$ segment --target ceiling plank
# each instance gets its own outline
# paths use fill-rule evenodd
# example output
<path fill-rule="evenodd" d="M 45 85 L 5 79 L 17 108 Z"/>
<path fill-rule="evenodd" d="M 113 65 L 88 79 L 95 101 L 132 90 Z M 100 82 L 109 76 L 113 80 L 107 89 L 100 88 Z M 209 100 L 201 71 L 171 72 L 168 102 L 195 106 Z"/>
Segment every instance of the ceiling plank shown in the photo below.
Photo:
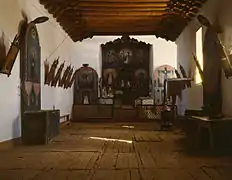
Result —
<path fill-rule="evenodd" d="M 40 2 L 56 19 L 74 41 L 81 40 L 88 37 L 92 37 L 94 35 L 120 35 L 124 34 L 139 35 L 147 35 L 156 34 L 156 36 L 164 38 L 168 40 L 175 40 L 183 30 L 190 20 L 195 17 L 202 5 L 202 4 L 208 0 L 40 0 Z"/>
<path fill-rule="evenodd" d="M 108 12 L 106 13 L 114 11 L 112 12 L 163 12 L 161 11 L 165 12 L 166 11 L 166 7 L 158 7 L 160 8 L 154 7 L 119 7 L 121 8 L 117 7 L 98 7 L 90 6 L 92 7 L 88 6 L 90 7 L 83 7 L 81 10 L 81 12 Z"/>

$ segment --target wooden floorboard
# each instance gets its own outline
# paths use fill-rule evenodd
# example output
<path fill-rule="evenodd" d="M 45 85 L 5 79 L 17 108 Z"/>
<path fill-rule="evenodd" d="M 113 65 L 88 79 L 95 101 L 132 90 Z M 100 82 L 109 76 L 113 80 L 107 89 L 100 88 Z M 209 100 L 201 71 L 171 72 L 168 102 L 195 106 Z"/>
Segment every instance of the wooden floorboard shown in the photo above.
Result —
<path fill-rule="evenodd" d="M 154 123 L 103 123 L 99 124 L 95 123 L 88 124 L 82 123 L 70 125 L 61 129 L 60 135 L 53 140 L 50 144 L 43 146 L 21 146 L 14 148 L 0 150 L 0 180 L 13 180 L 17 179 L 30 180 L 45 180 L 49 179 L 54 180 L 73 180 L 139 180 L 207 180 L 211 179 L 216 180 L 232 180 L 232 156 L 228 155 L 213 156 L 190 153 L 180 142 L 184 137 L 184 133 L 174 133 L 177 131 L 159 131 L 158 125 Z"/>

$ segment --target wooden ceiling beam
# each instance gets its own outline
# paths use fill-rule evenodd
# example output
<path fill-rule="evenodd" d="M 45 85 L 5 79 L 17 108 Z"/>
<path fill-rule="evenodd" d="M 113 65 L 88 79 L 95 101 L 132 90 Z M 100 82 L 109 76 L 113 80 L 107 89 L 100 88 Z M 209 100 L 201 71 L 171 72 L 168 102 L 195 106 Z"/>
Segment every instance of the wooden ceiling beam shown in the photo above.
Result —
<path fill-rule="evenodd" d="M 166 12 L 164 11 L 159 11 L 143 12 L 123 12 L 117 11 L 119 12 L 114 11 L 112 12 L 106 12 L 108 13 L 102 12 L 81 12 L 81 14 L 83 17 L 96 16 L 94 17 L 99 16 L 114 16 L 112 17 L 119 16 L 125 17 L 140 16 L 145 16 L 149 17 L 154 16 L 160 16 L 164 14 Z"/>
<path fill-rule="evenodd" d="M 152 3 L 157 4 L 166 3 L 166 4 L 171 0 L 78 0 L 79 3 L 86 2 L 94 3 L 98 4 L 105 3 L 126 3 L 130 4 L 131 2 L 131 4 L 136 3 L 142 3 L 140 4 L 148 3 Z M 75 1 L 77 2 L 77 0 L 72 0 Z"/>
<path fill-rule="evenodd" d="M 92 26 L 88 28 L 88 31 L 93 32 L 93 33 L 98 32 L 98 33 L 104 31 L 111 33 L 117 32 L 118 33 L 124 32 L 128 33 L 131 32 L 131 28 L 133 28 L 135 32 L 136 31 L 153 31 L 157 29 L 157 27 L 153 25 L 154 26 L 144 25 L 130 25 L 130 27 L 127 26 L 126 28 L 125 26 L 123 27 L 115 25 L 107 26 L 108 25 L 102 26 L 104 25 L 100 26 L 95 25 L 97 26 Z M 111 35 L 110 33 L 109 35 Z"/>
<path fill-rule="evenodd" d="M 120 8 L 110 7 L 96 7 L 90 6 L 92 7 L 81 7 L 81 12 L 108 12 L 106 13 L 111 12 L 164 12 L 166 11 L 166 7 L 158 7 L 160 8 L 154 7 L 132 7 L 128 8 L 130 7 L 125 8 L 125 7 Z"/>
<path fill-rule="evenodd" d="M 115 26 L 116 24 L 116 26 L 120 25 L 118 26 L 127 25 L 128 27 L 128 24 L 133 25 L 135 24 L 140 25 L 142 24 L 152 26 L 155 24 L 156 24 L 157 20 L 153 19 L 155 20 L 151 19 L 145 19 L 143 20 L 128 20 L 130 21 L 126 20 L 122 21 L 123 20 L 119 21 L 121 20 L 117 21 L 86 21 L 85 24 L 91 26 L 100 25 L 104 26 L 106 25 L 111 26 Z"/>
<path fill-rule="evenodd" d="M 110 20 L 106 21 L 102 20 L 102 21 L 87 20 L 85 21 L 85 25 L 91 26 L 94 25 L 102 25 L 106 24 L 113 25 L 113 24 L 118 25 L 127 25 L 128 27 L 128 24 L 144 24 L 148 23 L 152 26 L 153 24 L 157 24 L 157 20 L 153 19 L 155 20 L 149 19 L 145 19 L 143 20 L 127 20 L 109 21 Z"/>
<path fill-rule="evenodd" d="M 52 4 L 58 6 L 66 7 L 71 5 L 71 6 L 75 8 L 75 6 L 89 6 L 93 5 L 98 7 L 99 6 L 105 5 L 112 6 L 122 6 L 120 7 L 128 6 L 132 6 L 136 5 L 141 7 L 144 6 L 153 5 L 151 4 L 158 6 L 163 6 L 169 3 L 170 0 L 132 0 L 134 1 L 128 0 L 40 0 L 40 3 L 43 5 Z"/>
<path fill-rule="evenodd" d="M 79 41 L 85 38 L 95 35 L 121 35 L 125 34 L 134 35 L 151 35 L 156 34 L 157 37 L 161 37 L 170 40 L 174 41 L 179 35 L 190 20 L 195 17 L 199 9 L 206 0 L 40 0 L 40 2 L 57 20 L 64 29 L 74 41 Z"/>
<path fill-rule="evenodd" d="M 79 7 L 84 8 L 116 8 L 129 8 L 127 9 L 136 8 L 166 8 L 167 6 L 167 4 L 165 3 L 147 2 L 143 3 L 133 2 L 130 3 L 126 2 L 97 2 L 99 3 L 93 2 L 89 2 L 83 1 L 85 2 L 79 2 L 78 5 Z"/>
<path fill-rule="evenodd" d="M 131 30 L 132 26 L 134 30 L 137 29 L 143 28 L 142 29 L 147 28 L 150 29 L 148 30 L 153 29 L 158 27 L 154 24 L 153 25 L 143 24 L 130 24 L 129 28 L 127 25 L 127 27 L 123 27 L 121 26 L 126 26 L 126 22 L 125 24 L 115 24 L 111 25 L 95 24 L 90 26 L 86 25 L 87 28 L 85 29 L 89 29 L 91 31 L 95 32 L 96 29 L 97 33 L 99 31 L 107 30 L 110 29 L 116 31 L 120 31 L 118 32 L 125 30 L 125 29 L 129 29 Z"/>
<path fill-rule="evenodd" d="M 94 17 L 84 17 L 82 18 L 86 21 L 112 21 L 110 22 L 119 21 L 123 21 L 127 20 L 128 21 L 139 20 L 143 21 L 144 20 L 160 20 L 164 17 L 162 16 L 142 16 L 144 17 L 138 16 L 132 16 L 128 17 L 124 16 L 108 16 L 110 17 L 106 16 L 101 18 L 93 16 Z"/>

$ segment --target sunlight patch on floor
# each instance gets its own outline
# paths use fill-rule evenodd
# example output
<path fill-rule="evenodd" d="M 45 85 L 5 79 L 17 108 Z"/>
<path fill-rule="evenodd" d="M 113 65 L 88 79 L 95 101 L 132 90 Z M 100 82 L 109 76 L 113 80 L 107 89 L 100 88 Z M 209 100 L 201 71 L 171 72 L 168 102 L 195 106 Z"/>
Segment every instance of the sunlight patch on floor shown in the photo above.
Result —
<path fill-rule="evenodd" d="M 100 140 L 107 141 L 113 141 L 120 142 L 131 143 L 133 142 L 129 140 L 115 139 L 108 138 L 94 137 L 90 137 L 90 139 Z"/>
<path fill-rule="evenodd" d="M 136 127 L 132 126 L 125 126 L 127 125 L 121 127 L 125 128 L 134 129 Z"/>

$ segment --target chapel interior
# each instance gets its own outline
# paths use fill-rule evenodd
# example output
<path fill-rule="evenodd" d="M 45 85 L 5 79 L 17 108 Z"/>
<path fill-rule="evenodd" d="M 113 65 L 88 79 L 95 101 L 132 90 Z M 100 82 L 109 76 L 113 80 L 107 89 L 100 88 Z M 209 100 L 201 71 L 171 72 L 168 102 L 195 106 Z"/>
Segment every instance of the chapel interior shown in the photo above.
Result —
<path fill-rule="evenodd" d="M 0 180 L 38 180 L 42 179 L 105 180 L 117 179 L 134 180 L 231 180 L 232 156 L 232 46 L 232 2 L 227 0 L 87 0 L 1 0 L 0 5 L 0 83 Z"/>

